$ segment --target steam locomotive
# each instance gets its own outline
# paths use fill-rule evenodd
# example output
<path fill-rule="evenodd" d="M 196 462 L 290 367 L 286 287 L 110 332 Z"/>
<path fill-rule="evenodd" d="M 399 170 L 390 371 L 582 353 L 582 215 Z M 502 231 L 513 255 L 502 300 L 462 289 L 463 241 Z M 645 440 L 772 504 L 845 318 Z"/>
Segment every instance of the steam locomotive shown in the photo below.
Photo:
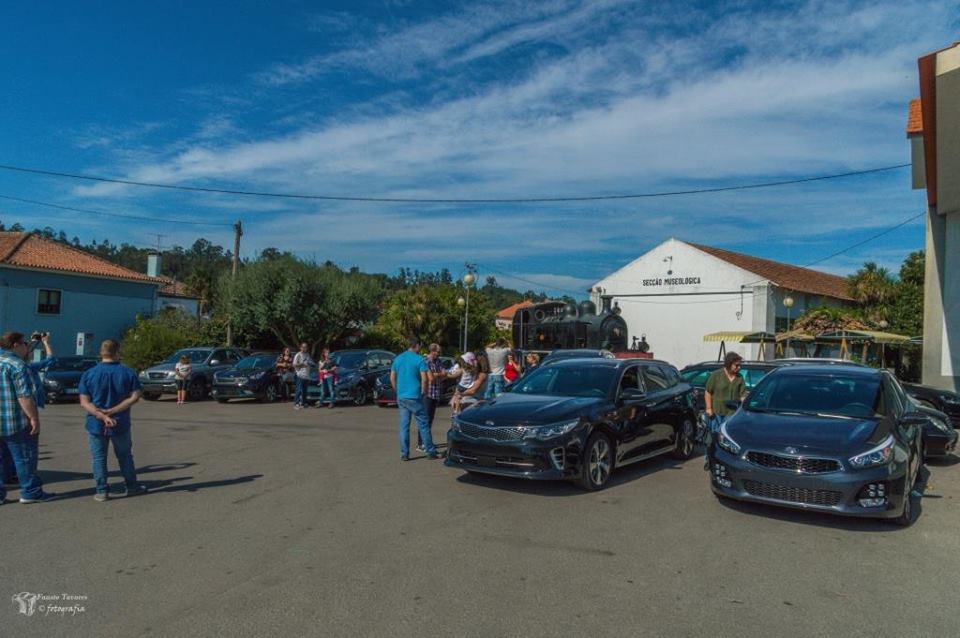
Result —
<path fill-rule="evenodd" d="M 595 303 L 588 300 L 576 304 L 572 302 L 546 302 L 519 309 L 514 315 L 512 325 L 513 345 L 522 350 L 547 351 L 558 349 L 605 349 L 613 352 L 644 351 L 648 348 L 644 340 L 630 348 L 626 322 L 620 315 L 620 307 L 611 307 L 611 296 L 602 296 L 602 310 L 598 315 Z"/>

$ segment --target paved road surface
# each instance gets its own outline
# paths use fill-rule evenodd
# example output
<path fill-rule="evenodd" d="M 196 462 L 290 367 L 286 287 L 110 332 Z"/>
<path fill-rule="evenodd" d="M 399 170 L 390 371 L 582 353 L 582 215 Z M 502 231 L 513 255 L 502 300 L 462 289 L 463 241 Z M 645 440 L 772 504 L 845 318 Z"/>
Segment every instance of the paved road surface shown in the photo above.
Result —
<path fill-rule="evenodd" d="M 135 458 L 151 495 L 94 503 L 86 442 L 77 405 L 54 405 L 45 410 L 41 467 L 49 488 L 67 497 L 57 502 L 30 506 L 9 503 L 0 508 L 3 544 L 0 637 L 57 636 L 241 636 L 845 636 L 959 636 L 957 576 L 960 565 L 960 467 L 933 466 L 918 522 L 910 528 L 758 507 L 722 505 L 710 494 L 699 458 L 682 464 L 666 459 L 627 468 L 601 493 L 583 493 L 569 485 L 471 478 L 423 458 L 399 463 L 394 409 L 344 407 L 296 412 L 288 405 L 198 403 L 181 408 L 166 400 L 135 407 Z M 20 615 L 11 597 L 20 592 L 83 596 L 81 613 Z"/>

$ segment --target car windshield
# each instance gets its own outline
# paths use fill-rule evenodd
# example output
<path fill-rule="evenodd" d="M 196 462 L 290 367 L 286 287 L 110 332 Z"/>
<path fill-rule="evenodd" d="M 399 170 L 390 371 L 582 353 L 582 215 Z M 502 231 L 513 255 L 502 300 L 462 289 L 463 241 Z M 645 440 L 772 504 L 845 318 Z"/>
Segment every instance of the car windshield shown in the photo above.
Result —
<path fill-rule="evenodd" d="M 207 350 L 187 349 L 183 349 L 172 354 L 165 362 L 168 363 L 178 363 L 182 355 L 185 355 L 189 358 L 191 363 L 196 364 L 203 363 L 207 358 L 210 352 Z"/>
<path fill-rule="evenodd" d="M 96 365 L 97 360 L 93 359 L 85 358 L 65 357 L 67 358 L 57 358 L 55 362 L 48 367 L 48 372 L 82 372 Z"/>
<path fill-rule="evenodd" d="M 749 394 L 745 407 L 748 411 L 863 418 L 876 418 L 883 415 L 881 384 L 879 377 L 828 375 L 781 374 L 768 376 Z"/>
<path fill-rule="evenodd" d="M 358 368 L 366 359 L 366 354 L 361 352 L 356 352 L 354 353 L 332 353 L 331 358 L 335 363 L 337 367 L 348 369 L 353 368 Z"/>
<path fill-rule="evenodd" d="M 246 357 L 238 362 L 235 367 L 238 369 L 263 369 L 272 368 L 275 362 L 277 357 L 270 355 L 255 355 Z"/>
<path fill-rule="evenodd" d="M 516 394 L 531 394 L 552 396 L 605 398 L 616 380 L 616 369 L 611 367 L 589 366 L 578 367 L 570 366 L 553 366 L 539 368 L 513 385 L 510 391 Z"/>

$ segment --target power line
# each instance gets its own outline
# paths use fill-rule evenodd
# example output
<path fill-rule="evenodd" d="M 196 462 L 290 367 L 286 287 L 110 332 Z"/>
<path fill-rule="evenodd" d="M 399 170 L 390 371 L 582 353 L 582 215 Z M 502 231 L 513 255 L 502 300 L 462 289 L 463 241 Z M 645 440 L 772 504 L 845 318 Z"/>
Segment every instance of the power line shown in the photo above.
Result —
<path fill-rule="evenodd" d="M 1 170 L 124 185 L 206 193 L 309 200 L 390 203 L 449 204 L 498 204 L 551 203 L 626 200 L 735 191 L 790 185 L 870 174 L 899 169 L 913 165 L 909 163 L 864 170 L 794 179 L 721 187 L 630 194 L 515 198 L 402 198 L 359 196 L 345 196 L 283 193 L 260 191 L 252 191 L 207 187 L 198 187 L 138 181 L 7 165 L 0 165 Z"/>
<path fill-rule="evenodd" d="M 808 268 L 814 265 L 824 262 L 877 239 L 894 231 L 925 215 L 927 213 L 918 213 L 886 229 L 848 246 L 827 256 L 813 261 L 798 268 Z M 538 282 L 495 269 L 483 264 L 476 264 L 484 269 L 501 275 L 546 289 L 578 295 L 583 293 L 553 286 L 543 282 Z M 628 302 L 655 305 L 677 305 L 717 303 L 729 302 L 735 298 L 691 302 L 663 301 L 649 301 L 632 298 L 617 298 Z M 746 283 L 741 287 L 746 287 L 769 280 L 764 278 Z"/>
<path fill-rule="evenodd" d="M 0 194 L 0 199 L 13 201 L 47 207 L 66 211 L 130 219 L 150 221 L 156 223 L 172 223 L 190 225 L 217 226 L 232 226 L 232 224 L 223 222 L 208 222 L 200 221 L 149 217 L 123 214 L 64 206 L 51 203 L 5 195 Z"/>

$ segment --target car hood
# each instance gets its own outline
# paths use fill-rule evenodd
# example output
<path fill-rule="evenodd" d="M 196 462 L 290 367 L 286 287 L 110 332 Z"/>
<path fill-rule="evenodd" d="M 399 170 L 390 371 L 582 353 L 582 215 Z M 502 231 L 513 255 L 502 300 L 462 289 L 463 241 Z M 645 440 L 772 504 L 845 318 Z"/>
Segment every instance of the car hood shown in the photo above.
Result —
<path fill-rule="evenodd" d="M 783 450 L 787 447 L 797 448 L 801 452 L 835 455 L 840 454 L 857 453 L 870 446 L 870 440 L 878 426 L 878 421 L 867 419 L 844 419 L 809 416 L 769 414 L 746 411 L 741 409 L 727 421 L 725 428 L 728 435 L 745 450 Z"/>
<path fill-rule="evenodd" d="M 43 375 L 47 379 L 54 380 L 63 385 L 68 386 L 73 386 L 78 384 L 83 372 L 75 371 L 48 371 Z"/>
<path fill-rule="evenodd" d="M 249 368 L 237 369 L 239 368 L 230 368 L 216 373 L 217 379 L 226 379 L 247 378 L 254 374 L 264 371 L 263 369 Z"/>
<path fill-rule="evenodd" d="M 465 421 L 480 423 L 491 421 L 495 423 L 524 423 L 539 424 L 552 423 L 569 418 L 575 418 L 588 413 L 602 403 L 603 399 L 593 398 L 563 397 L 536 395 L 523 395 L 506 393 L 490 401 L 480 403 L 467 409 L 462 416 Z"/>
<path fill-rule="evenodd" d="M 162 363 L 150 367 L 145 371 L 150 372 L 166 372 L 175 370 L 175 363 Z"/>

